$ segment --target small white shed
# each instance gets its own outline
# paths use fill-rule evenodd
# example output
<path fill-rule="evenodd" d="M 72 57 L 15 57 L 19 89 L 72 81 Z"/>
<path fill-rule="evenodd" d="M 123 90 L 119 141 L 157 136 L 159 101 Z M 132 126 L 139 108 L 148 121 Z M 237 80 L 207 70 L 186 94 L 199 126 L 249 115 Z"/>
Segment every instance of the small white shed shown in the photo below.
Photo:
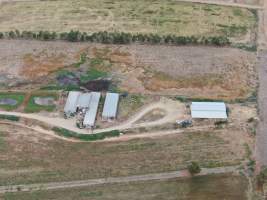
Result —
<path fill-rule="evenodd" d="M 66 116 L 70 116 L 72 114 L 76 112 L 77 107 L 77 103 L 78 99 L 81 94 L 81 92 L 75 91 L 70 91 L 68 95 L 64 109 L 64 112 Z"/>
<path fill-rule="evenodd" d="M 192 102 L 191 107 L 191 114 L 192 118 L 213 119 L 227 119 L 227 115 L 226 106 L 224 102 Z"/>
<path fill-rule="evenodd" d="M 92 92 L 91 94 L 91 98 L 89 106 L 89 110 L 86 113 L 83 121 L 83 125 L 87 128 L 90 128 L 94 127 L 97 113 L 99 103 L 101 95 L 99 92 Z"/>
<path fill-rule="evenodd" d="M 103 110 L 102 115 L 102 119 L 105 120 L 111 120 L 116 118 L 117 114 L 119 99 L 119 94 L 117 93 L 107 93 L 106 96 Z"/>

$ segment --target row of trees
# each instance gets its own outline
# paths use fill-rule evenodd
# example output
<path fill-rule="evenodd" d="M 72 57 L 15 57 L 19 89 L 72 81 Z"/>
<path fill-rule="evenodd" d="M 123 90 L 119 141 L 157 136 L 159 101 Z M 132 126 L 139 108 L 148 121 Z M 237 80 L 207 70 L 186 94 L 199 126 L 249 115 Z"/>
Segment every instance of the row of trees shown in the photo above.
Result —
<path fill-rule="evenodd" d="M 23 31 L 21 32 L 17 30 L 3 33 L 0 32 L 0 39 L 2 38 L 15 39 L 13 38 L 31 39 L 42 40 L 46 41 L 55 40 L 64 40 L 72 42 L 82 42 L 84 41 L 101 43 L 108 44 L 128 44 L 132 43 L 151 44 L 171 44 L 176 45 L 199 44 L 210 45 L 223 46 L 231 44 L 227 37 L 221 36 L 206 37 L 204 36 L 200 37 L 190 36 L 181 36 L 169 35 L 163 36 L 156 34 L 143 34 L 139 33 L 135 34 L 120 32 L 105 32 L 107 31 L 93 33 L 91 34 L 86 33 L 82 33 L 78 31 L 73 31 L 60 33 L 45 31 L 36 32 L 28 31 Z"/>

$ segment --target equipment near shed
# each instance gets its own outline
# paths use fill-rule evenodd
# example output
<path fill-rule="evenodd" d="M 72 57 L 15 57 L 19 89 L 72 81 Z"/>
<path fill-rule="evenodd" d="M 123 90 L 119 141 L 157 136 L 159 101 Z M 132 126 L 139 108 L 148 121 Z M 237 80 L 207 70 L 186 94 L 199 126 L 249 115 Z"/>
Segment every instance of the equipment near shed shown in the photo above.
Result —
<path fill-rule="evenodd" d="M 68 96 L 64 109 L 64 116 L 67 118 L 75 114 L 77 107 L 77 103 L 78 99 L 81 94 L 81 92 L 75 91 L 70 91 L 68 95 Z"/>
<path fill-rule="evenodd" d="M 110 120 L 114 120 L 116 118 L 117 114 L 119 99 L 119 94 L 115 93 L 107 93 L 106 96 L 103 110 L 102 115 L 102 119 L 107 121 Z"/>
<path fill-rule="evenodd" d="M 192 126 L 192 120 L 177 120 L 176 123 L 179 127 L 184 128 L 186 128 Z"/>
<path fill-rule="evenodd" d="M 192 118 L 199 119 L 227 119 L 227 111 L 226 106 L 224 102 L 192 102 L 191 107 L 191 114 Z"/>

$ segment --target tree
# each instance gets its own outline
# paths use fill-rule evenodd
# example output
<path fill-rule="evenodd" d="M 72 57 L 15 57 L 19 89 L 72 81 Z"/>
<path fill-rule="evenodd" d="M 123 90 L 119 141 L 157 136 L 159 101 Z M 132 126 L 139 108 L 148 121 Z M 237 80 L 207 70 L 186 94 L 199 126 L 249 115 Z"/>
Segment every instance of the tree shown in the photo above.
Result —
<path fill-rule="evenodd" d="M 201 169 L 198 163 L 193 161 L 192 163 L 191 161 L 191 164 L 187 166 L 188 170 L 192 175 L 197 174 L 201 172 Z"/>

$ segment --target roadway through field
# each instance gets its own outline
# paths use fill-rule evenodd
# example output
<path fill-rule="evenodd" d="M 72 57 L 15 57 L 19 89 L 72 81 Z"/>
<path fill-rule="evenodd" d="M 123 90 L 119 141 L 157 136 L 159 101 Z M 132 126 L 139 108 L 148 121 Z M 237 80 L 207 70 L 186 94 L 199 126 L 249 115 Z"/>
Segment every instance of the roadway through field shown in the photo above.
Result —
<path fill-rule="evenodd" d="M 67 188 L 83 187 L 88 186 L 107 184 L 122 183 L 135 182 L 140 181 L 161 180 L 165 180 L 177 178 L 190 177 L 190 175 L 187 170 L 181 170 L 179 171 L 168 172 L 162 173 L 156 173 L 152 174 L 140 175 L 121 177 L 111 177 L 96 179 L 83 180 L 64 182 L 54 182 L 48 183 L 32 184 L 16 185 L 4 186 L 0 186 L 0 193 L 15 192 L 22 192 L 44 190 L 62 189 Z M 230 167 L 208 168 L 203 168 L 197 176 L 201 176 L 213 174 L 232 173 L 237 171 L 238 166 L 228 166 Z"/>
<path fill-rule="evenodd" d="M 267 50 L 263 50 L 258 53 L 258 62 L 259 80 L 260 84 L 258 94 L 258 103 L 260 120 L 259 122 L 258 129 L 256 137 L 256 158 L 259 165 L 260 166 L 267 166 Z"/>

